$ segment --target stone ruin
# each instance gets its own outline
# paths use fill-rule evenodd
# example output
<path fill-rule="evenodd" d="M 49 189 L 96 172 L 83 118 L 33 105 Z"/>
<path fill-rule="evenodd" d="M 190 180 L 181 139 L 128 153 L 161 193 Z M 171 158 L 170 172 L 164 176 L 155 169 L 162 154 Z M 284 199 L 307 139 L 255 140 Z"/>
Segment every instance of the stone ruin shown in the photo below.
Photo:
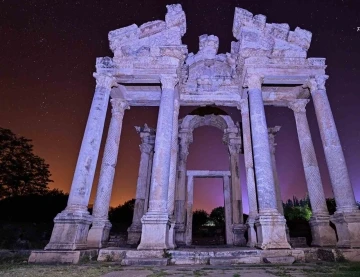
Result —
<path fill-rule="evenodd" d="M 192 195 L 193 177 L 223 177 L 226 221 L 226 244 L 253 247 L 266 250 L 291 248 L 282 207 L 275 161 L 275 135 L 281 127 L 268 128 L 263 106 L 287 107 L 294 112 L 306 182 L 313 213 L 310 222 L 312 237 L 312 246 L 349 248 L 360 247 L 360 212 L 357 206 L 335 123 L 326 92 L 325 58 L 308 58 L 307 54 L 312 38 L 311 32 L 297 27 L 292 32 L 288 24 L 267 23 L 264 15 L 255 15 L 244 9 L 236 8 L 233 23 L 233 34 L 236 40 L 231 43 L 231 53 L 218 54 L 219 38 L 213 35 L 203 35 L 199 37 L 199 52 L 189 53 L 186 45 L 182 44 L 182 37 L 186 31 L 186 16 L 180 4 L 167 5 L 165 20 L 155 20 L 139 26 L 135 24 L 109 32 L 110 47 L 115 56 L 96 58 L 96 87 L 77 163 L 67 206 L 54 220 L 55 224 L 50 241 L 44 250 L 77 250 L 106 247 L 111 227 L 108 212 L 119 147 L 124 112 L 132 106 L 160 106 L 156 130 L 145 125 L 136 129 L 141 139 L 141 157 L 133 222 L 128 231 L 128 243 L 137 245 L 137 250 L 155 250 L 172 249 L 182 245 L 191 245 Z M 229 171 L 186 171 L 188 151 L 194 129 L 203 125 L 213 126 L 224 131 L 223 141 L 229 151 L 230 165 Z M 336 213 L 330 216 L 326 205 L 324 191 L 306 114 L 306 105 L 312 98 L 337 207 Z M 203 107 L 212 105 L 236 107 L 241 114 L 241 123 L 235 122 L 226 114 L 188 115 L 179 120 L 179 106 L 196 106 Z M 101 165 L 101 171 L 92 215 L 87 211 L 109 100 L 112 107 L 112 114 Z M 238 161 L 239 154 L 244 154 L 247 186 L 249 198 L 249 217 L 246 223 L 242 219 L 242 200 Z M 336 231 L 330 226 L 331 222 L 335 225 Z M 248 240 L 243 236 L 248 231 Z"/>

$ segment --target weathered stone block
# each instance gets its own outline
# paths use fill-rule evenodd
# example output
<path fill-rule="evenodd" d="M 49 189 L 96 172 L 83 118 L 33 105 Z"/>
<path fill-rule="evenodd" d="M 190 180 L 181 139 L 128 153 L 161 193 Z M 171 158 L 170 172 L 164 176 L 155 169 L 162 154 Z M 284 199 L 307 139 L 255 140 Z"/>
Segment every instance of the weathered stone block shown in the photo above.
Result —
<path fill-rule="evenodd" d="M 88 261 L 94 259 L 98 254 L 98 250 L 78 250 L 76 251 L 32 251 L 28 261 L 30 263 L 59 263 L 76 264 L 83 259 Z"/>
<path fill-rule="evenodd" d="M 263 259 L 265 263 L 278 264 L 293 264 L 295 262 L 295 258 L 291 256 L 280 256 L 276 257 L 267 257 L 263 258 Z"/>
<path fill-rule="evenodd" d="M 126 266 L 133 266 L 131 265 L 140 266 L 164 266 L 168 265 L 169 261 L 169 259 L 167 258 L 126 258 L 121 261 L 121 265 Z"/>

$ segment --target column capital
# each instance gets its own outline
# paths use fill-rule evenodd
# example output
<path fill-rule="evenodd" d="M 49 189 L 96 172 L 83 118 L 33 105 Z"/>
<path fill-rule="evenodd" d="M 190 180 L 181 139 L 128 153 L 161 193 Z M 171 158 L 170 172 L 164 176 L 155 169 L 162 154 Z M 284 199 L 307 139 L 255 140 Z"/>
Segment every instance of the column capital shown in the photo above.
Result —
<path fill-rule="evenodd" d="M 326 80 L 330 77 L 327 75 L 317 75 L 310 77 L 306 84 L 306 86 L 308 86 L 311 92 L 318 90 L 325 90 L 325 84 Z"/>
<path fill-rule="evenodd" d="M 292 109 L 295 113 L 305 113 L 306 111 L 306 106 L 309 102 L 311 100 L 307 99 L 299 99 L 292 101 L 288 103 L 288 108 Z"/>
<path fill-rule="evenodd" d="M 275 137 L 280 130 L 281 128 L 281 126 L 277 126 L 273 127 L 269 127 L 268 129 L 268 132 L 270 148 L 273 153 L 275 153 L 275 147 L 277 144 L 275 142 Z"/>
<path fill-rule="evenodd" d="M 178 75 L 160 75 L 160 83 L 161 81 L 162 88 L 170 89 L 174 89 L 177 84 L 179 80 L 180 79 L 176 76 Z"/>
<path fill-rule="evenodd" d="M 144 153 L 149 154 L 153 151 L 154 147 L 154 144 L 144 143 L 143 141 L 143 143 L 139 145 L 139 146 L 141 153 Z"/>
<path fill-rule="evenodd" d="M 261 87 L 263 82 L 264 76 L 259 74 L 251 74 L 249 75 L 248 75 L 245 81 L 245 86 L 249 88 L 250 89 L 261 89 Z"/>
<path fill-rule="evenodd" d="M 237 109 L 240 109 L 241 114 L 248 114 L 249 112 L 249 105 L 248 100 L 246 97 L 245 99 L 241 99 L 238 103 L 237 105 Z"/>
<path fill-rule="evenodd" d="M 111 87 L 115 86 L 117 85 L 116 80 L 116 78 L 112 76 L 99 73 L 95 73 L 97 72 L 93 73 L 93 76 L 96 80 L 96 86 L 99 87 L 105 87 L 111 89 Z"/>
<path fill-rule="evenodd" d="M 155 129 L 151 128 L 150 129 L 146 123 L 145 123 L 143 127 L 135 126 L 135 128 L 137 132 L 140 136 L 142 143 L 149 144 L 153 146 L 154 146 L 155 142 Z"/>
<path fill-rule="evenodd" d="M 193 134 L 192 130 L 186 129 L 180 129 L 178 135 L 180 140 L 180 144 L 184 144 L 188 145 L 193 142 Z"/>
<path fill-rule="evenodd" d="M 127 102 L 126 100 L 118 98 L 113 98 L 110 100 L 112 107 L 112 116 L 115 116 L 121 114 L 123 115 L 125 111 L 125 109 L 130 109 L 130 107 Z"/>

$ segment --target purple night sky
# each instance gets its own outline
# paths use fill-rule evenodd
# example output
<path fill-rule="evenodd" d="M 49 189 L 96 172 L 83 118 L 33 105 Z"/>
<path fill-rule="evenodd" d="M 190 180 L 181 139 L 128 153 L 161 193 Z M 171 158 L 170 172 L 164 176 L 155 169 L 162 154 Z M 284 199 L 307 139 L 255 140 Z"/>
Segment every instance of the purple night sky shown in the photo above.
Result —
<path fill-rule="evenodd" d="M 336 1 L 332 0 L 307 1 L 299 0 L 275 1 L 239 0 L 185 1 L 85 0 L 77 1 L 17 0 L 2 0 L 0 4 L 1 17 L 0 22 L 0 127 L 8 128 L 17 134 L 32 139 L 36 153 L 49 163 L 53 181 L 49 186 L 69 191 L 78 154 L 96 82 L 92 76 L 95 69 L 95 57 L 112 55 L 108 45 L 107 35 L 109 31 L 135 23 L 139 25 L 148 21 L 165 18 L 166 4 L 181 3 L 186 14 L 188 30 L 182 41 L 188 45 L 189 52 L 198 52 L 198 35 L 213 34 L 220 38 L 220 52 L 229 52 L 232 35 L 232 21 L 235 7 L 241 7 L 255 14 L 265 14 L 269 23 L 288 23 L 293 31 L 297 25 L 314 33 L 308 57 L 326 57 L 328 66 L 327 73 L 330 77 L 326 84 L 328 94 L 357 200 L 360 201 L 360 96 L 359 92 L 360 80 L 360 31 L 356 31 L 360 24 L 359 3 L 355 0 Z M 283 126 L 277 136 L 276 159 L 283 201 L 294 196 L 305 197 L 306 188 L 293 112 L 286 108 L 266 107 L 268 127 L 278 125 Z M 156 127 L 158 107 L 133 107 L 125 113 L 120 149 L 111 205 L 116 206 L 134 197 L 140 156 L 139 146 L 140 138 L 133 127 L 146 123 L 151 127 Z M 194 132 L 194 142 L 190 147 L 188 169 L 229 170 L 228 152 L 221 141 L 222 132 L 212 127 L 201 127 Z M 194 208 L 208 210 L 224 204 L 220 179 L 196 179 L 195 183 Z M 307 113 L 327 198 L 332 197 L 332 193 L 313 106 L 310 101 Z M 244 211 L 248 212 L 243 156 L 240 155 L 241 184 L 243 189 Z M 240 112 L 234 108 L 223 108 L 236 121 L 240 121 Z M 181 118 L 197 107 L 183 107 L 180 112 Z M 93 200 L 98 178 L 96 174 L 90 204 Z M 106 135 L 109 121 L 109 113 L 105 128 Z"/>

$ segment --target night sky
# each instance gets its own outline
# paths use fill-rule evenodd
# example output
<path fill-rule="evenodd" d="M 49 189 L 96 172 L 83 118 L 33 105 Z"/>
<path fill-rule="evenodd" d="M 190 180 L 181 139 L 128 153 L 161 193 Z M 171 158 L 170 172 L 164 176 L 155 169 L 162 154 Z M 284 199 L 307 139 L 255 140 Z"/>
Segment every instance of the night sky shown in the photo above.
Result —
<path fill-rule="evenodd" d="M 288 23 L 293 31 L 297 25 L 314 33 L 308 57 L 325 57 L 329 79 L 326 84 L 329 98 L 357 200 L 360 201 L 360 68 L 360 32 L 356 30 L 360 23 L 360 1 L 311 0 L 263 1 L 250 0 L 226 1 L 222 0 L 200 1 L 98 0 L 69 1 L 55 0 L 1 0 L 0 8 L 0 127 L 8 128 L 17 134 L 32 139 L 36 153 L 49 163 L 53 181 L 50 187 L 69 191 L 82 138 L 93 95 L 95 84 L 92 74 L 95 70 L 95 57 L 112 56 L 107 37 L 109 31 L 135 23 L 139 24 L 158 19 L 165 20 L 166 4 L 181 3 L 187 17 L 187 31 L 182 42 L 188 45 L 189 52 L 198 52 L 198 35 L 213 34 L 220 38 L 220 52 L 230 52 L 230 42 L 235 40 L 232 35 L 232 26 L 235 7 L 241 7 L 253 13 L 267 15 L 267 23 Z M 277 165 L 283 200 L 296 196 L 305 197 L 306 188 L 294 118 L 291 109 L 266 107 L 268 126 L 282 125 L 277 138 Z M 125 113 L 120 149 L 111 205 L 116 206 L 134 197 L 140 154 L 139 147 L 140 139 L 133 126 L 147 123 L 151 128 L 156 126 L 158 107 L 133 107 Z M 227 151 L 221 141 L 222 131 L 211 127 L 201 127 L 194 132 L 194 142 L 190 148 L 188 169 L 228 170 L 229 166 Z M 194 208 L 200 208 L 208 210 L 224 204 L 220 179 L 195 179 Z M 332 193 L 313 106 L 310 101 L 307 113 L 327 198 L 332 197 Z M 244 211 L 248 211 L 243 159 L 240 155 L 241 179 L 243 187 Z M 240 121 L 240 112 L 234 108 L 224 108 L 235 121 Z M 181 108 L 180 117 L 184 116 L 196 107 Z M 98 179 L 98 172 L 95 178 L 90 203 L 92 203 Z M 106 137 L 109 118 L 109 111 L 102 140 Z M 98 165 L 102 156 L 101 148 Z"/>

